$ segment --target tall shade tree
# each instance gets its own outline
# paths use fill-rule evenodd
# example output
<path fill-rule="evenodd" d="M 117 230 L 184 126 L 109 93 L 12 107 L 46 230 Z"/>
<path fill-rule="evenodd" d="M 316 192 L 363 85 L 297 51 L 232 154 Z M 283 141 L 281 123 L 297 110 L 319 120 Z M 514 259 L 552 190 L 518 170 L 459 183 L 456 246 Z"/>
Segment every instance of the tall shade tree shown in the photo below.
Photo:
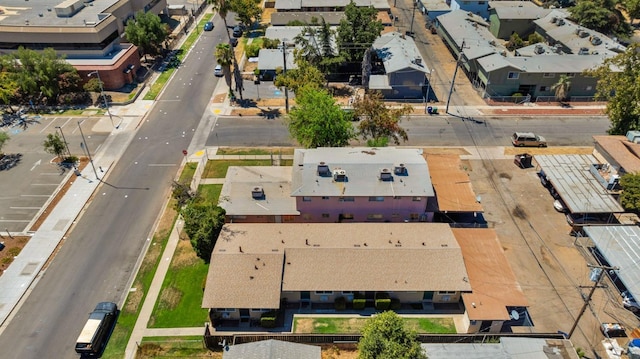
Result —
<path fill-rule="evenodd" d="M 359 7 L 352 1 L 345 7 L 345 15 L 339 25 L 337 32 L 337 41 L 340 52 L 346 61 L 353 62 L 361 62 L 366 51 L 368 51 L 375 40 L 379 37 L 383 27 L 382 23 L 377 18 L 378 11 L 372 7 Z"/>
<path fill-rule="evenodd" d="M 597 96 L 608 100 L 605 111 L 611 122 L 611 126 L 608 132 L 613 135 L 624 135 L 630 130 L 640 130 L 640 82 L 638 82 L 640 75 L 640 45 L 634 44 L 627 49 L 627 51 L 616 56 L 605 60 L 602 66 L 586 73 L 590 76 L 598 77 L 597 88 Z"/>
<path fill-rule="evenodd" d="M 214 10 L 216 10 L 224 22 L 225 28 L 226 33 L 230 41 L 230 36 L 228 28 L 227 19 L 226 19 L 228 14 L 231 9 L 230 2 L 227 0 L 207 0 L 207 3 L 211 4 Z"/>
<path fill-rule="evenodd" d="M 44 142 L 43 141 L 43 146 L 46 152 L 55 155 L 60 159 L 61 159 L 65 152 L 66 147 L 64 142 L 57 133 L 55 134 L 48 134 Z"/>
<path fill-rule="evenodd" d="M 640 213 L 640 173 L 630 173 L 623 175 L 620 179 L 620 185 L 623 189 L 622 193 L 620 196 L 620 202 L 624 209 L 628 211 L 636 213 Z"/>
<path fill-rule="evenodd" d="M 226 82 L 229 87 L 231 84 L 231 66 L 234 62 L 234 53 L 233 49 L 231 45 L 227 43 L 220 43 L 216 46 L 215 55 L 217 63 L 223 67 Z"/>
<path fill-rule="evenodd" d="M 249 26 L 256 20 L 258 19 L 262 12 L 259 0 L 232 0 L 230 3 L 230 9 L 236 14 L 236 18 L 243 24 Z"/>
<path fill-rule="evenodd" d="M 415 333 L 406 329 L 402 318 L 392 311 L 386 311 L 369 319 L 362 330 L 362 336 L 358 344 L 358 359 L 428 359 L 425 353 L 422 349 Z"/>
<path fill-rule="evenodd" d="M 213 249 L 224 223 L 225 213 L 225 209 L 212 204 L 192 201 L 183 209 L 182 213 L 184 220 L 184 228 L 198 257 L 202 258 L 207 263 L 209 263 Z"/>
<path fill-rule="evenodd" d="M 554 90 L 556 100 L 561 103 L 565 101 L 568 97 L 571 86 L 570 76 L 565 75 L 560 75 L 558 82 L 551 86 L 551 90 Z"/>
<path fill-rule="evenodd" d="M 0 156 L 2 153 L 2 149 L 5 144 L 9 141 L 10 137 L 6 132 L 4 132 L 0 131 Z"/>
<path fill-rule="evenodd" d="M 359 133 L 364 139 L 371 140 L 367 143 L 372 146 L 385 146 L 389 140 L 393 141 L 396 145 L 400 144 L 400 140 L 404 141 L 408 141 L 408 135 L 405 129 L 400 126 L 401 117 L 410 114 L 414 109 L 408 105 L 404 105 L 400 108 L 388 108 L 383 101 L 382 96 L 379 92 L 373 92 L 357 98 L 353 103 L 354 115 L 361 119 L 359 126 Z"/>
<path fill-rule="evenodd" d="M 323 73 L 328 73 L 331 68 L 338 64 L 344 62 L 344 59 L 336 53 L 332 45 L 332 41 L 336 33 L 326 21 L 322 17 L 319 22 L 316 17 L 312 17 L 311 22 L 311 26 L 307 25 L 293 40 L 300 49 L 300 53 L 310 63 L 317 68 Z"/>
<path fill-rule="evenodd" d="M 12 61 L 7 62 L 8 69 L 12 74 L 10 77 L 16 84 L 18 88 L 18 95 L 22 100 L 22 102 L 43 103 L 47 103 L 51 104 L 56 102 L 60 94 L 66 92 L 71 92 L 79 90 L 81 80 L 73 66 L 66 62 L 63 57 L 58 56 L 52 48 L 48 48 L 42 51 L 36 51 L 20 47 L 17 52 L 11 55 Z"/>
<path fill-rule="evenodd" d="M 333 97 L 324 89 L 320 89 L 314 86 L 300 88 L 296 94 L 296 105 L 291 110 L 287 124 L 291 136 L 297 140 L 300 144 L 306 148 L 327 147 L 340 147 L 347 146 L 350 140 L 355 137 L 354 130 L 349 117 L 335 101 Z"/>
<path fill-rule="evenodd" d="M 614 0 L 578 0 L 575 6 L 568 9 L 571 14 L 571 18 L 580 25 L 609 35 L 615 35 L 624 37 L 628 37 L 631 33 L 631 28 L 622 14 L 617 5 L 618 2 Z"/>
<path fill-rule="evenodd" d="M 164 41 L 168 38 L 169 32 L 167 26 L 161 22 L 160 16 L 150 12 L 145 13 L 143 10 L 136 12 L 134 19 L 129 20 L 126 24 L 125 33 L 127 40 L 140 48 L 142 53 L 146 56 L 147 54 L 156 55 L 160 53 Z"/>
<path fill-rule="evenodd" d="M 317 88 L 321 88 L 325 81 L 325 77 L 317 68 L 312 65 L 300 55 L 296 55 L 296 62 L 297 68 L 287 70 L 286 74 L 282 74 L 278 75 L 273 84 L 278 87 L 286 87 L 297 94 L 300 89 L 307 86 L 312 86 Z"/>
<path fill-rule="evenodd" d="M 625 10 L 632 21 L 636 19 L 640 18 L 640 0 L 622 0 L 620 4 Z"/>

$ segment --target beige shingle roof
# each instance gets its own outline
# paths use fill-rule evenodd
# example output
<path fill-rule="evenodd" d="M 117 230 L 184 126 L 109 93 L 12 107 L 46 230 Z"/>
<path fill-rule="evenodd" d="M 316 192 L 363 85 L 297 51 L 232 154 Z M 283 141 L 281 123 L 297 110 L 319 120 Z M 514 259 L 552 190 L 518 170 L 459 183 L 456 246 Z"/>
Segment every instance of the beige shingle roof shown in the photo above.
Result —
<path fill-rule="evenodd" d="M 278 306 L 280 291 L 315 290 L 376 290 L 397 291 L 450 290 L 471 291 L 461 250 L 449 226 L 442 223 L 322 223 L 300 224 L 244 224 L 236 223 L 224 225 L 213 252 L 202 307 L 209 308 L 231 307 L 238 308 L 274 308 Z"/>
<path fill-rule="evenodd" d="M 640 171 L 640 145 L 629 141 L 625 136 L 593 136 L 593 137 L 597 144 L 601 146 L 627 173 L 634 173 Z"/>

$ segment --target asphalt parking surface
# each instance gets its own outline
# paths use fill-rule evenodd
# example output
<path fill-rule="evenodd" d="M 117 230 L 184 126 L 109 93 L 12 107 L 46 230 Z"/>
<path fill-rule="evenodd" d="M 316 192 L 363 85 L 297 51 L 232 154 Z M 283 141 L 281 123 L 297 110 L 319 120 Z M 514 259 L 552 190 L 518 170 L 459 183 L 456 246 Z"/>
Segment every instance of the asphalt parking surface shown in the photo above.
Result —
<path fill-rule="evenodd" d="M 51 161 L 56 157 L 44 151 L 43 142 L 46 138 L 47 134 L 62 130 L 68 144 L 71 154 L 78 157 L 83 156 L 84 151 L 81 145 L 82 141 L 78 121 L 82 121 L 81 126 L 86 139 L 86 147 L 90 149 L 92 155 L 96 153 L 108 135 L 108 132 L 98 132 L 97 128 L 101 129 L 105 126 L 95 126 L 101 117 L 67 117 L 43 116 L 28 124 L 26 128 L 18 126 L 0 128 L 0 130 L 9 134 L 10 138 L 3 148 L 3 152 L 8 155 L 21 154 L 20 160 L 14 166 L 0 170 L 0 231 L 4 232 L 8 231 L 17 233 L 29 231 L 29 225 L 42 208 L 52 196 L 60 184 L 70 175 L 68 169 L 64 169 Z"/>

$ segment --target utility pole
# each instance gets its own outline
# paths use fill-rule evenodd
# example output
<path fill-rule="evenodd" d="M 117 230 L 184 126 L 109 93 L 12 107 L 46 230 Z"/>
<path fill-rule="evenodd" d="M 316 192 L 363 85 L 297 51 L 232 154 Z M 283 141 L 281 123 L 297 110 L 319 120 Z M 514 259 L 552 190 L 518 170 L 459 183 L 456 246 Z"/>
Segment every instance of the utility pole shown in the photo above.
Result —
<path fill-rule="evenodd" d="M 410 29 L 410 33 L 412 37 L 414 36 L 413 31 L 413 27 L 415 15 L 415 12 L 417 4 L 417 0 L 413 0 L 413 7 L 411 23 Z"/>
<path fill-rule="evenodd" d="M 89 159 L 95 175 L 96 176 L 96 180 L 100 181 L 100 179 L 97 172 L 92 158 L 83 133 L 81 126 L 82 121 L 78 121 L 78 127 L 80 131 L 83 141 L 82 143 L 81 141 L 81 146 L 83 150 L 86 150 L 86 153 Z"/>
<path fill-rule="evenodd" d="M 567 336 L 569 340 L 577 327 L 578 323 L 588 306 L 594 293 L 600 282 L 605 272 L 609 270 L 619 270 L 619 267 L 612 267 L 597 265 L 588 265 L 594 270 L 599 270 L 596 278 L 586 298 L 584 298 L 584 303 L 569 332 Z"/>
<path fill-rule="evenodd" d="M 282 43 L 283 59 L 283 75 L 286 75 L 287 68 L 286 61 L 286 45 L 285 40 L 287 39 L 283 39 Z M 285 98 L 285 110 L 288 115 L 289 112 L 289 103 L 288 90 L 286 85 L 284 86 Z"/>
<path fill-rule="evenodd" d="M 449 115 L 449 107 L 452 95 L 454 89 L 454 85 L 459 66 L 460 66 L 461 61 L 463 54 L 463 53 L 465 46 L 465 40 L 463 39 L 458 56 L 458 58 L 456 62 L 456 65 L 453 76 L 449 93 L 446 105 L 445 113 Z"/>

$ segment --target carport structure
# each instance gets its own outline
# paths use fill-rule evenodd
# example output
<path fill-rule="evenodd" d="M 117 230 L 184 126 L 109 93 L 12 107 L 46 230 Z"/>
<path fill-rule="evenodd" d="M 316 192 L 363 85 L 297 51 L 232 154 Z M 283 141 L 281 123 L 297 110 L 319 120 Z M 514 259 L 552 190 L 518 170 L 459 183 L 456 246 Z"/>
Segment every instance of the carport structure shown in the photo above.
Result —
<path fill-rule="evenodd" d="M 571 213 L 623 213 L 624 209 L 591 172 L 593 166 L 598 164 L 598 160 L 593 155 L 535 155 L 534 158 L 540 167 L 544 175 Z"/>
<path fill-rule="evenodd" d="M 640 258 L 640 228 L 636 226 L 585 226 L 583 230 L 595 245 L 597 250 L 604 260 L 606 265 L 618 267 L 619 269 L 616 273 L 618 278 L 626 288 L 626 289 L 636 300 L 640 298 L 640 268 L 638 265 L 638 258 Z"/>

